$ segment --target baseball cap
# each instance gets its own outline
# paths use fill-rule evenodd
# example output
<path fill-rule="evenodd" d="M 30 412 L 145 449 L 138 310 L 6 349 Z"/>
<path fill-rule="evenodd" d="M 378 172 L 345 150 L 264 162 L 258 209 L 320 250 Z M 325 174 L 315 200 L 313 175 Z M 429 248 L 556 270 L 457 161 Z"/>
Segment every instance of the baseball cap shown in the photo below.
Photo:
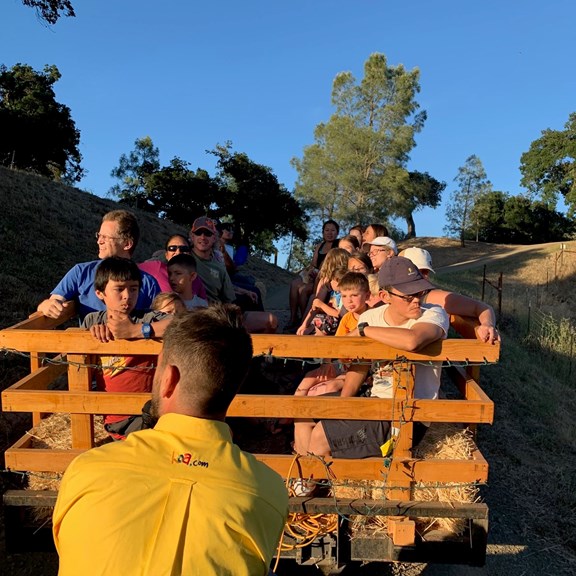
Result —
<path fill-rule="evenodd" d="M 214 222 L 211 218 L 205 217 L 198 217 L 194 222 L 192 226 L 191 232 L 193 233 L 201 229 L 205 229 L 215 234 L 217 233 L 216 227 Z"/>
<path fill-rule="evenodd" d="M 370 242 L 366 242 L 362 245 L 364 246 L 372 245 L 390 248 L 393 251 L 395 255 L 398 253 L 397 246 L 395 242 L 392 238 L 385 236 L 377 237 Z"/>
<path fill-rule="evenodd" d="M 412 261 L 416 266 L 420 270 L 424 269 L 428 270 L 433 273 L 435 273 L 432 267 L 432 258 L 430 254 L 427 250 L 416 247 L 409 247 L 402 251 L 400 255 Z"/>
<path fill-rule="evenodd" d="M 434 287 L 428 280 L 424 279 L 415 264 L 407 258 L 403 257 L 396 257 L 385 261 L 379 270 L 378 277 L 380 289 L 386 286 L 390 286 L 399 290 L 404 294 L 410 295 L 425 290 L 433 289 Z"/>

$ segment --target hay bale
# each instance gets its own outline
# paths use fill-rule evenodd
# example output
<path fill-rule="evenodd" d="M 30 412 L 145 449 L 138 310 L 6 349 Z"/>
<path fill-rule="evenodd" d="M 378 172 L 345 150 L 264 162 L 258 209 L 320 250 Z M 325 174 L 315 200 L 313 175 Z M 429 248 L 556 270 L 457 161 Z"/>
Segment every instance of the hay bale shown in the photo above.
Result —
<path fill-rule="evenodd" d="M 41 449 L 51 449 L 68 450 L 72 448 L 70 414 L 64 413 L 57 413 L 44 418 L 37 426 L 27 433 L 31 438 L 30 448 Z M 58 490 L 63 473 L 51 472 L 36 472 L 28 474 L 28 490 Z M 95 447 L 111 441 L 110 437 L 104 428 L 102 416 L 94 416 L 94 435 Z"/>
<path fill-rule="evenodd" d="M 424 459 L 471 460 L 475 446 L 471 431 L 452 424 L 435 423 L 429 429 L 420 445 L 414 451 L 415 457 Z M 452 503 L 472 503 L 479 501 L 479 488 L 474 484 L 446 483 L 441 486 L 430 486 L 420 483 L 416 483 L 413 492 L 413 499 L 423 501 L 434 501 Z M 423 537 L 427 531 L 434 529 L 444 530 L 461 536 L 467 526 L 467 520 L 454 518 L 418 518 L 417 523 L 417 529 Z"/>
<path fill-rule="evenodd" d="M 414 451 L 414 457 L 424 459 L 442 459 L 465 460 L 471 459 L 475 446 L 470 431 L 454 424 L 433 423 L 419 445 Z M 447 483 L 442 485 L 428 486 L 422 483 L 415 483 L 412 499 L 422 501 L 434 501 L 456 503 L 470 503 L 478 501 L 478 487 L 472 484 Z M 382 480 L 366 480 L 352 483 L 334 484 L 332 488 L 333 497 L 340 498 L 370 499 L 375 501 L 387 499 L 387 491 L 386 482 Z M 467 525 L 466 519 L 439 518 L 418 518 L 416 522 L 419 533 L 423 536 L 432 529 L 444 530 L 458 535 L 462 533 Z M 359 515 L 352 517 L 351 525 L 352 533 L 367 532 L 376 535 L 387 530 L 387 516 L 365 516 Z"/>

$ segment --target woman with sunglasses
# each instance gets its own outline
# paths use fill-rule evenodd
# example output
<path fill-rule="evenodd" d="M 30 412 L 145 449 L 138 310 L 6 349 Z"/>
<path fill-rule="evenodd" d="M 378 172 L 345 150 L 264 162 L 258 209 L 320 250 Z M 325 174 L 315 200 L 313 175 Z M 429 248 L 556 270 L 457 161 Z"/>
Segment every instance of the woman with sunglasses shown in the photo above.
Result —
<path fill-rule="evenodd" d="M 181 234 L 174 234 L 167 239 L 164 252 L 160 251 L 157 257 L 148 260 L 138 265 L 140 269 L 152 275 L 158 282 L 162 292 L 171 292 L 172 290 L 168 277 L 167 262 L 171 260 L 175 255 L 184 253 L 188 254 L 192 251 L 188 238 Z M 201 298 L 206 299 L 206 289 L 201 279 L 197 275 L 192 284 L 193 291 Z"/>

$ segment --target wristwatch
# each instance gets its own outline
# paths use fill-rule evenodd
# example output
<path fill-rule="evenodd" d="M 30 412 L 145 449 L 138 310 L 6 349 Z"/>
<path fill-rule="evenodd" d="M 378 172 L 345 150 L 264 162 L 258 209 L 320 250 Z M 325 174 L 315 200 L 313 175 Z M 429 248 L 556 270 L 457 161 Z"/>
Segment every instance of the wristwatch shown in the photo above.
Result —
<path fill-rule="evenodd" d="M 141 329 L 143 338 L 147 340 L 151 338 L 152 334 L 152 330 L 151 325 L 150 323 L 143 323 Z"/>
<path fill-rule="evenodd" d="M 362 337 L 366 337 L 364 330 L 370 324 L 367 322 L 362 322 L 357 325 L 357 326 L 359 334 Z"/>

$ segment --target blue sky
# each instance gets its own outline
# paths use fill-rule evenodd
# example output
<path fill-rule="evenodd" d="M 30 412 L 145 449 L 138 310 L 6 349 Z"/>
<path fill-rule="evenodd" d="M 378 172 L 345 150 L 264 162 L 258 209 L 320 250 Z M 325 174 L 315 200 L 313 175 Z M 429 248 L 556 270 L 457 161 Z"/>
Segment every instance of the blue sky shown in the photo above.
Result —
<path fill-rule="evenodd" d="M 54 27 L 47 27 L 19 0 L 3 0 L 0 9 L 0 62 L 10 67 L 19 61 L 40 70 L 47 64 L 56 64 L 63 76 L 55 87 L 58 102 L 68 105 L 81 135 L 82 162 L 88 173 L 78 187 L 103 196 L 115 182 L 109 175 L 122 153 L 131 151 L 135 139 L 149 134 L 158 148 L 164 166 L 176 155 L 213 173 L 213 158 L 204 151 L 231 139 L 235 151 L 245 152 L 255 161 L 271 167 L 282 183 L 292 190 L 296 175 L 289 162 L 313 141 L 313 127 L 331 116 L 330 95 L 332 82 L 337 72 L 349 70 L 361 79 L 364 62 L 373 51 L 386 54 L 389 64 L 421 69 L 421 91 L 418 101 L 429 117 L 411 155 L 410 169 L 425 171 L 448 184 L 443 197 L 447 200 L 459 167 L 471 153 L 479 156 L 495 189 L 520 193 L 520 157 L 545 128 L 562 129 L 570 113 L 576 110 L 576 44 L 574 40 L 575 0 L 487 0 L 480 2 L 414 0 L 406 1 L 347 0 L 267 1 L 262 0 L 195 2 L 188 0 L 72 0 L 78 17 L 61 19 Z M 418 236 L 441 236 L 445 207 L 415 214 Z"/>

